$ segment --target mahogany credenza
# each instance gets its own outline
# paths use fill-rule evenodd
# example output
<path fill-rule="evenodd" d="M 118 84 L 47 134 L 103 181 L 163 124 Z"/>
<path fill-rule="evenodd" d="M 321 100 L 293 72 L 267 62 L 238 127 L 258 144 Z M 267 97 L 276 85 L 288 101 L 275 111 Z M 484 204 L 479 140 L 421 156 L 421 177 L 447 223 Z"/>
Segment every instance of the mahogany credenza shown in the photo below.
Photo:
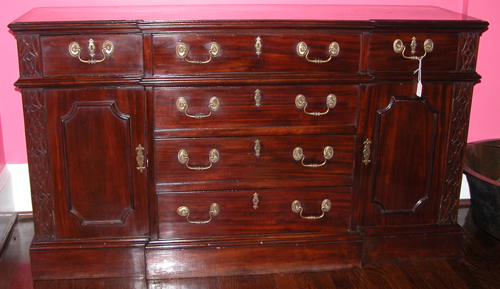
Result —
<path fill-rule="evenodd" d="M 22 91 L 35 229 L 35 236 L 30 251 L 33 279 L 50 279 L 133 276 L 147 279 L 320 270 L 355 267 L 363 264 L 432 258 L 459 258 L 463 231 L 457 223 L 458 204 L 473 87 L 481 78 L 475 71 L 480 37 L 489 23 L 435 7 L 388 6 L 265 5 L 190 6 L 37 8 L 8 25 L 17 38 L 20 75 L 16 85 Z"/>

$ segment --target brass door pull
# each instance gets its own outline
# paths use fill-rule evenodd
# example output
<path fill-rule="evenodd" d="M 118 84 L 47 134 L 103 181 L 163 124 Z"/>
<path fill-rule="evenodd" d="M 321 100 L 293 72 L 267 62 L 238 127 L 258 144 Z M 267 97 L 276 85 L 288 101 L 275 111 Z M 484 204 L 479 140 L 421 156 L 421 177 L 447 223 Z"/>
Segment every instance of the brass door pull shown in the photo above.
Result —
<path fill-rule="evenodd" d="M 405 59 L 416 60 L 420 60 L 425 57 L 427 53 L 429 53 L 433 51 L 434 45 L 433 41 L 430 39 L 426 39 L 424 42 L 423 46 L 424 50 L 424 54 L 420 56 L 415 56 L 417 46 L 417 42 L 416 37 L 412 37 L 412 40 L 410 45 L 411 51 L 411 56 L 409 56 L 405 55 L 406 47 L 401 39 L 396 39 L 393 43 L 393 47 L 394 51 L 398 54 L 402 53 L 401 54 Z"/>
<path fill-rule="evenodd" d="M 335 107 L 337 102 L 337 97 L 333 94 L 329 94 L 326 99 L 326 102 L 327 110 L 323 112 L 310 112 L 306 111 L 306 108 L 308 104 L 304 95 L 300 94 L 296 96 L 295 100 L 295 104 L 298 109 L 303 109 L 304 113 L 308 115 L 317 116 L 319 116 L 327 114 L 330 110 L 330 109 Z"/>
<path fill-rule="evenodd" d="M 318 164 L 314 163 L 310 164 L 305 164 L 304 162 L 305 156 L 301 147 L 296 147 L 293 152 L 293 158 L 297 161 L 301 161 L 301 164 L 305 167 L 311 167 L 315 168 L 316 167 L 320 167 L 326 164 L 327 160 L 329 160 L 333 157 L 334 153 L 334 149 L 330 146 L 326 146 L 324 149 L 323 153 L 324 157 L 324 161 L 322 163 Z"/>
<path fill-rule="evenodd" d="M 326 212 L 330 211 L 331 207 L 331 202 L 329 199 L 325 199 L 322 201 L 321 208 L 322 214 L 318 216 L 303 216 L 303 208 L 300 202 L 301 201 L 296 200 L 292 203 L 291 208 L 294 213 L 299 213 L 300 217 L 304 219 L 314 220 L 323 218 Z"/>
<path fill-rule="evenodd" d="M 220 46 L 215 42 L 210 43 L 208 53 L 209 55 L 209 59 L 204 61 L 192 60 L 187 59 L 187 55 L 189 51 L 187 45 L 181 42 L 176 47 L 176 52 L 178 56 L 186 61 L 186 62 L 196 64 L 204 64 L 209 63 L 212 59 L 212 57 L 216 57 L 219 53 L 220 49 Z"/>
<path fill-rule="evenodd" d="M 72 57 L 77 57 L 81 62 L 90 64 L 94 64 L 102 62 L 106 59 L 106 57 L 111 55 L 112 54 L 114 50 L 114 46 L 112 42 L 108 40 L 103 43 L 102 50 L 101 50 L 103 55 L 102 59 L 97 60 L 93 58 L 96 56 L 95 51 L 95 47 L 94 40 L 90 38 L 88 48 L 91 59 L 89 60 L 83 60 L 81 57 L 81 50 L 82 52 L 80 45 L 76 42 L 74 42 L 70 43 L 68 48 L 69 52 Z"/>
<path fill-rule="evenodd" d="M 189 106 L 186 99 L 183 97 L 179 97 L 176 102 L 176 106 L 179 111 L 187 116 L 192 118 L 199 119 L 209 117 L 213 114 L 211 113 L 214 112 L 218 110 L 220 106 L 220 102 L 216 96 L 214 96 L 209 100 L 209 104 L 208 106 L 209 110 L 209 114 L 205 115 L 192 115 L 187 112 Z"/>
<path fill-rule="evenodd" d="M 306 43 L 304 42 L 299 42 L 296 49 L 297 53 L 300 57 L 305 57 L 307 61 L 314 63 L 321 64 L 329 62 L 332 58 L 332 57 L 336 57 L 339 53 L 340 49 L 339 44 L 336 42 L 332 42 L 329 46 L 328 50 L 329 56 L 329 58 L 325 60 L 317 59 L 310 59 L 308 58 L 309 52 L 309 50 Z"/>
<path fill-rule="evenodd" d="M 217 162 L 218 161 L 220 157 L 219 153 L 217 149 L 212 149 L 209 153 L 209 159 L 210 165 L 206 167 L 193 167 L 189 166 L 189 156 L 186 150 L 182 149 L 178 152 L 178 160 L 181 164 L 185 164 L 185 165 L 188 169 L 200 171 L 203 170 L 207 170 L 211 168 L 213 164 Z"/>
<path fill-rule="evenodd" d="M 209 214 L 210 218 L 208 220 L 200 221 L 193 221 L 189 220 L 190 213 L 190 209 L 189 208 L 185 206 L 181 206 L 177 208 L 177 214 L 182 217 L 186 217 L 187 222 L 191 223 L 192 224 L 204 224 L 208 223 L 213 220 L 211 219 L 216 216 L 220 213 L 220 208 L 218 204 L 217 203 L 213 203 L 210 207 Z"/>

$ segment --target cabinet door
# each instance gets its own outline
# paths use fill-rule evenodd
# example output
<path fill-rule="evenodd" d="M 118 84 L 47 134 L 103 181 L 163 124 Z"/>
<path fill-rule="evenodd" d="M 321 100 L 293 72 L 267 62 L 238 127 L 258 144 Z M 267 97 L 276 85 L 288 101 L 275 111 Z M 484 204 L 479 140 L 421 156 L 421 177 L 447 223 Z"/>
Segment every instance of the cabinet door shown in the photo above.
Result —
<path fill-rule="evenodd" d="M 141 162 L 141 154 L 145 157 L 145 104 L 143 88 L 65 89 L 45 90 L 50 152 L 54 179 L 55 221 L 57 238 L 128 237 L 144 235 L 148 233 L 147 216 L 147 191 L 145 161 Z"/>
<path fill-rule="evenodd" d="M 362 183 L 360 193 L 359 226 L 386 226 L 436 223 L 438 221 L 441 199 L 444 193 L 444 176 L 446 164 L 451 109 L 453 101 L 454 84 L 442 84 L 424 85 L 424 97 L 415 96 L 415 84 L 380 85 L 368 87 L 367 92 L 366 130 L 363 139 L 359 140 L 360 151 L 364 151 L 364 155 L 360 154 L 361 159 Z"/>

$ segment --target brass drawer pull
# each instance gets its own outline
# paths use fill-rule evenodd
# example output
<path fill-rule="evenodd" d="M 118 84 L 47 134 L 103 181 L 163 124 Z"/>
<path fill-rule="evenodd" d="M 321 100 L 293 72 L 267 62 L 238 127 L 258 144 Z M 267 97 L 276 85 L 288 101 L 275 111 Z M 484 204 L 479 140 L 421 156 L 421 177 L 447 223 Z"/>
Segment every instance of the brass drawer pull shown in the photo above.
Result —
<path fill-rule="evenodd" d="M 308 104 L 304 95 L 300 94 L 296 96 L 295 100 L 295 104 L 298 109 L 303 109 L 304 113 L 308 115 L 317 116 L 319 116 L 327 114 L 330 110 L 330 109 L 335 107 L 337 102 L 337 97 L 333 94 L 329 94 L 326 99 L 326 102 L 327 110 L 323 112 L 310 112 L 306 111 L 306 108 Z"/>
<path fill-rule="evenodd" d="M 211 217 L 207 220 L 203 221 L 193 221 L 189 220 L 190 210 L 189 208 L 185 206 L 181 206 L 177 208 L 177 214 L 182 217 L 186 217 L 187 222 L 191 223 L 192 224 L 204 224 L 208 223 L 213 220 L 211 219 L 216 216 L 220 213 L 220 208 L 218 204 L 217 203 L 213 203 L 210 207 L 209 216 Z"/>
<path fill-rule="evenodd" d="M 291 208 L 294 213 L 299 213 L 301 218 L 305 219 L 314 220 L 323 218 L 326 212 L 330 211 L 331 207 L 331 202 L 329 199 L 325 199 L 322 201 L 321 208 L 322 214 L 318 216 L 303 216 L 303 208 L 300 202 L 301 201 L 296 200 L 292 203 Z"/>
<path fill-rule="evenodd" d="M 99 60 L 94 59 L 95 55 L 96 57 L 95 51 L 95 47 L 94 40 L 90 38 L 88 48 L 89 52 L 90 50 L 90 55 L 91 59 L 89 60 L 83 60 L 81 57 L 81 49 L 80 45 L 76 42 L 74 42 L 70 43 L 68 48 L 69 52 L 72 57 L 77 57 L 81 62 L 90 64 L 94 64 L 102 62 L 106 59 L 106 57 L 111 55 L 112 54 L 114 50 L 114 46 L 112 42 L 108 40 L 103 43 L 102 50 L 103 58 Z"/>
<path fill-rule="evenodd" d="M 178 152 L 178 160 L 181 164 L 185 164 L 188 169 L 200 171 L 203 170 L 207 170 L 211 168 L 213 164 L 217 162 L 218 161 L 220 157 L 219 153 L 217 149 L 212 149 L 209 153 L 209 159 L 210 165 L 207 167 L 193 167 L 189 166 L 189 156 L 186 150 L 182 149 Z"/>
<path fill-rule="evenodd" d="M 318 164 L 314 163 L 310 164 L 304 164 L 304 162 L 305 156 L 301 147 L 296 147 L 293 152 L 293 158 L 297 161 L 301 161 L 301 164 L 305 167 L 311 167 L 315 168 L 316 167 L 320 167 L 326 164 L 327 160 L 329 160 L 333 157 L 334 153 L 334 149 L 330 146 L 326 146 L 323 151 L 324 159 L 325 159 L 322 163 Z"/>
<path fill-rule="evenodd" d="M 218 55 L 220 50 L 220 46 L 215 42 L 210 43 L 208 53 L 209 55 L 209 59 L 204 61 L 191 60 L 187 59 L 187 55 L 189 51 L 186 45 L 187 44 L 185 44 L 181 42 L 176 47 L 176 52 L 178 56 L 186 61 L 186 62 L 196 64 L 204 64 L 209 63 L 212 59 L 212 57 L 216 57 Z"/>
<path fill-rule="evenodd" d="M 426 39 L 424 42 L 423 46 L 424 50 L 424 54 L 420 56 L 415 56 L 417 46 L 417 42 L 416 37 L 412 37 L 412 40 L 410 45 L 411 51 L 411 56 L 409 56 L 405 55 L 406 47 L 401 39 L 396 39 L 393 43 L 393 47 L 394 51 L 398 54 L 401 54 L 406 59 L 415 60 L 419 60 L 425 57 L 427 53 L 429 53 L 433 51 L 434 45 L 433 41 L 430 39 Z"/>
<path fill-rule="evenodd" d="M 309 59 L 308 56 L 310 51 L 309 50 L 306 43 L 304 42 L 299 42 L 296 49 L 297 53 L 300 57 L 305 57 L 307 61 L 314 63 L 321 64 L 329 62 L 332 58 L 332 57 L 336 57 L 339 53 L 340 49 L 339 44 L 336 42 L 332 42 L 329 46 L 328 50 L 329 54 L 330 55 L 328 59 L 324 60 L 318 59 Z"/>
<path fill-rule="evenodd" d="M 179 97 L 176 102 L 176 106 L 179 111 L 187 116 L 192 118 L 199 119 L 209 117 L 213 114 L 211 113 L 214 112 L 218 110 L 220 106 L 220 102 L 216 96 L 214 96 L 209 100 L 209 104 L 208 106 L 209 110 L 209 114 L 205 115 L 192 115 L 187 112 L 189 106 L 186 99 L 183 97 Z"/>

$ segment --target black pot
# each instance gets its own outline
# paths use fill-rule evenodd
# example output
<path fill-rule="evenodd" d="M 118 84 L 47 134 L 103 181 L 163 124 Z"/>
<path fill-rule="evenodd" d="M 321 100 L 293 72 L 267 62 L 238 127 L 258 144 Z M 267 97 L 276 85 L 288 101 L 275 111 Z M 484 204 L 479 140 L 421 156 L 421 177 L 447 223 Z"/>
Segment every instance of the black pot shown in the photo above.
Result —
<path fill-rule="evenodd" d="M 471 143 L 469 143 L 466 149 L 465 164 L 464 170 L 469 184 L 471 199 L 471 209 L 473 221 L 483 230 L 497 239 L 500 239 L 500 139 L 488 140 Z"/>

